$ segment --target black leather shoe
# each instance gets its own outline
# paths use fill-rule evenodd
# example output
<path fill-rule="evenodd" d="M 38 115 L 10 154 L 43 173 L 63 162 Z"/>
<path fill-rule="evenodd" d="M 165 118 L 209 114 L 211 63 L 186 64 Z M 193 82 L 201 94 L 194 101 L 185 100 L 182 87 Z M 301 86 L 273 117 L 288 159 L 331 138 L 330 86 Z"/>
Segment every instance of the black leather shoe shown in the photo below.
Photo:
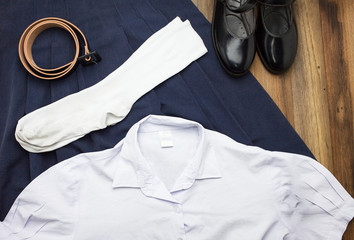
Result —
<path fill-rule="evenodd" d="M 246 74 L 253 61 L 256 52 L 255 39 L 255 29 L 256 23 L 254 11 L 254 7 L 257 1 L 258 0 L 215 0 L 214 12 L 212 24 L 212 35 L 214 48 L 218 57 L 219 61 L 226 72 L 234 77 L 238 77 Z"/>
<path fill-rule="evenodd" d="M 257 50 L 262 62 L 268 71 L 277 74 L 285 72 L 292 64 L 296 55 L 298 42 L 298 36 L 295 22 L 293 18 L 292 4 L 293 0 L 257 0 L 260 4 L 256 34 Z"/>

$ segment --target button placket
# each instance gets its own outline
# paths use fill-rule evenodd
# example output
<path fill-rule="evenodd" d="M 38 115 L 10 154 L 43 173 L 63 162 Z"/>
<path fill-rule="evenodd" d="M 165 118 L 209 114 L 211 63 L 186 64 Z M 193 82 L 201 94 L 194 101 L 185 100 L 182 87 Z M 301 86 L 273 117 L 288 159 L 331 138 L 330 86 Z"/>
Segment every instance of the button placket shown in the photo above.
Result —
<path fill-rule="evenodd" d="M 181 204 L 176 204 L 174 207 L 174 212 L 178 215 L 179 221 L 180 235 L 175 239 L 178 240 L 185 240 L 185 226 L 183 214 L 183 208 Z"/>

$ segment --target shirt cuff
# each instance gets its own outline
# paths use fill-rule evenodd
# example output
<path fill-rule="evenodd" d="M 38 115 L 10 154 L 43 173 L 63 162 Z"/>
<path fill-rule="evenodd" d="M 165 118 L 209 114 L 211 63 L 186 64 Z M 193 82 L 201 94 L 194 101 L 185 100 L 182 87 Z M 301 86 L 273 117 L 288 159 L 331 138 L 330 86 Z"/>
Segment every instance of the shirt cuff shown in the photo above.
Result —
<path fill-rule="evenodd" d="M 341 239 L 349 223 L 353 218 L 354 216 L 354 199 L 352 198 L 348 198 L 344 203 L 337 214 L 336 215 L 336 219 L 337 219 L 339 223 L 336 227 L 338 232 L 338 239 Z"/>

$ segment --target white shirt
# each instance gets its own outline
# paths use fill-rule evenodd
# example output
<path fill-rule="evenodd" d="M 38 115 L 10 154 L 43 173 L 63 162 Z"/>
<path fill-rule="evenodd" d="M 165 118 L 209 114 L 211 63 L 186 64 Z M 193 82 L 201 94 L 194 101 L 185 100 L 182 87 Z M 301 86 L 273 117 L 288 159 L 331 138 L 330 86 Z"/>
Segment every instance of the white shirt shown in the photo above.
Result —
<path fill-rule="evenodd" d="M 257 147 L 247 146 L 236 142 L 224 135 L 205 129 L 198 123 L 178 118 L 159 116 L 148 116 L 137 123 L 130 129 L 126 137 L 113 148 L 105 151 L 81 154 L 55 165 L 35 179 L 18 197 L 4 221 L 0 223 L 0 240 L 25 239 L 54 240 L 58 239 L 137 240 L 254 240 L 266 239 L 333 240 L 340 239 L 348 223 L 354 216 L 354 201 L 329 171 L 313 159 L 299 155 L 281 152 L 270 152 Z"/>

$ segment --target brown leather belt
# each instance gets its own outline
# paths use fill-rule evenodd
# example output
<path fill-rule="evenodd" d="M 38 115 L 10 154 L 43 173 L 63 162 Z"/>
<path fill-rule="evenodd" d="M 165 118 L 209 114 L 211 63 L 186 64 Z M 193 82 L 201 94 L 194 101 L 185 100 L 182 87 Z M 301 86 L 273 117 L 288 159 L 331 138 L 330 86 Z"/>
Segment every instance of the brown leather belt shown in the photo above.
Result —
<path fill-rule="evenodd" d="M 19 54 L 20 59 L 23 65 L 32 75 L 42 79 L 49 80 L 57 79 L 64 76 L 72 71 L 78 62 L 80 62 L 85 65 L 96 63 L 101 60 L 100 56 L 94 51 L 90 52 L 87 41 L 84 35 L 80 30 L 80 29 L 73 24 L 63 19 L 58 18 L 54 17 L 47 17 L 39 20 L 31 24 L 24 32 L 21 37 L 18 48 Z M 42 32 L 49 28 L 61 28 L 69 32 L 73 38 L 75 43 L 76 48 L 75 55 L 74 59 L 70 62 L 64 65 L 57 68 L 51 69 L 47 69 L 39 67 L 35 64 L 32 54 L 32 46 L 37 36 Z M 80 34 L 84 42 L 84 55 L 79 57 L 80 51 L 80 45 L 78 37 L 76 33 Z"/>

